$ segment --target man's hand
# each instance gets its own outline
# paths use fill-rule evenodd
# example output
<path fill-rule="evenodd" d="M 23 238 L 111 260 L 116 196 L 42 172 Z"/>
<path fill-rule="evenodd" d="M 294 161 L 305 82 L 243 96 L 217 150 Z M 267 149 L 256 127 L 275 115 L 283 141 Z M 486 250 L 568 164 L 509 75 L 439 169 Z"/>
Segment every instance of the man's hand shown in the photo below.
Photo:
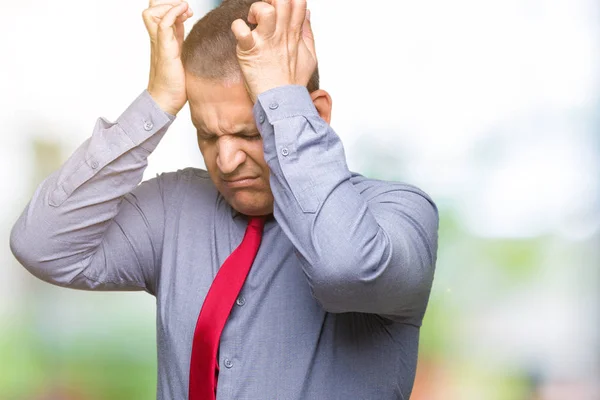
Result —
<path fill-rule="evenodd" d="M 185 82 L 185 74 L 181 58 L 181 49 L 184 38 L 184 23 L 193 13 L 187 2 L 179 0 L 150 0 L 149 8 L 143 11 L 142 16 L 150 37 L 151 47 L 151 61 L 148 91 L 163 111 L 175 115 L 182 109 L 187 100 Z"/>
<path fill-rule="evenodd" d="M 279 86 L 293 84 L 306 86 L 315 70 L 317 65 L 314 39 L 310 23 L 310 14 L 306 7 L 306 0 L 265 0 L 251 4 L 247 21 L 258 26 L 253 30 L 241 19 L 235 20 L 232 24 L 232 30 L 237 40 L 237 56 L 245 81 L 247 89 L 254 103 L 259 95 L 268 90 Z"/>

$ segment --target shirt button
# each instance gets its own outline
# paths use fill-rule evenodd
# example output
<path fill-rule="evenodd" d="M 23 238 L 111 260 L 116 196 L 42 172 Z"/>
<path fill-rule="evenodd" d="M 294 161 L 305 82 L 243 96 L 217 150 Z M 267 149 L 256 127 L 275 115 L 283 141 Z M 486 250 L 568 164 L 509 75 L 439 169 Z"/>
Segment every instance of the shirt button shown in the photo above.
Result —
<path fill-rule="evenodd" d="M 96 169 L 98 166 L 99 165 L 97 161 L 95 160 L 91 162 L 91 167 L 92 169 Z"/>
<path fill-rule="evenodd" d="M 261 113 L 259 117 L 259 122 L 260 124 L 264 123 L 265 119 L 265 118 L 264 114 Z"/>
<path fill-rule="evenodd" d="M 236 303 L 237 305 L 241 307 L 241 306 L 245 305 L 246 301 L 244 297 L 242 296 L 241 296 L 237 298 Z"/>
<path fill-rule="evenodd" d="M 282 155 L 284 156 L 288 156 L 289 154 L 289 149 L 287 147 L 283 147 L 281 151 Z"/>
<path fill-rule="evenodd" d="M 278 108 L 279 106 L 277 102 L 274 102 L 270 104 L 269 107 L 272 110 L 274 110 Z"/>
<path fill-rule="evenodd" d="M 225 359 L 224 362 L 225 367 L 229 369 L 232 368 L 233 364 L 233 362 L 229 359 Z"/>
<path fill-rule="evenodd" d="M 153 129 L 153 123 L 150 121 L 146 121 L 144 124 L 144 129 L 147 131 L 149 131 Z"/>

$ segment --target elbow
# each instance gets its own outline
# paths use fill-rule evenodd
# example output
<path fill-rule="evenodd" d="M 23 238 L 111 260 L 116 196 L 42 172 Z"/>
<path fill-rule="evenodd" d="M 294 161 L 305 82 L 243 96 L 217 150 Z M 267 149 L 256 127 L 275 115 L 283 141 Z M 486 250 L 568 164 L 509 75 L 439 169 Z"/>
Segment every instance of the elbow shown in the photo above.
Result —
<path fill-rule="evenodd" d="M 313 296 L 326 312 L 334 313 L 355 312 L 398 316 L 399 317 L 422 318 L 429 299 L 433 278 L 432 268 L 423 268 L 419 266 L 407 266 L 389 265 L 384 273 L 380 274 L 378 278 L 361 278 L 359 274 L 353 275 L 334 274 L 326 276 L 322 275 L 317 279 L 312 279 L 310 283 Z M 405 273 L 400 276 L 396 270 L 401 270 Z"/>
<path fill-rule="evenodd" d="M 51 277 L 48 270 L 44 266 L 43 257 L 39 250 L 40 248 L 39 238 L 31 237 L 32 236 L 22 225 L 22 220 L 19 220 L 13 227 L 10 234 L 10 249 L 13 255 L 20 264 L 33 275 L 45 281 L 50 281 Z"/>
<path fill-rule="evenodd" d="M 330 252 L 327 257 L 322 257 L 311 269 L 310 282 L 313 295 L 325 311 L 336 313 L 355 311 L 366 311 L 361 308 L 374 299 L 366 300 L 364 296 L 369 296 L 369 292 L 374 293 L 381 284 L 390 266 L 391 256 L 387 246 L 381 245 L 374 248 L 370 246 L 364 246 L 360 249 L 353 249 L 341 247 L 336 251 Z"/>
<path fill-rule="evenodd" d="M 10 234 L 10 248 L 12 253 L 18 262 L 28 271 L 34 276 L 41 280 L 55 285 L 62 286 L 68 285 L 75 275 L 83 269 L 83 263 L 76 262 L 63 254 L 48 249 L 48 238 L 38 237 L 33 230 L 22 227 L 23 221 L 19 220 L 13 227 Z"/>
<path fill-rule="evenodd" d="M 339 313 L 351 311 L 351 307 L 349 307 L 348 302 L 352 297 L 352 293 L 357 290 L 358 282 L 354 276 L 349 276 L 344 273 L 340 273 L 343 269 L 332 266 L 327 266 L 317 273 L 313 274 L 310 284 L 313 296 L 325 311 L 331 313 Z"/>
<path fill-rule="evenodd" d="M 415 247 L 406 242 L 401 244 L 397 240 L 394 247 L 386 235 L 382 235 L 381 240 L 372 242 L 377 244 L 363 247 L 362 251 L 349 251 L 337 252 L 334 257 L 329 257 L 326 263 L 314 266 L 310 280 L 313 295 L 325 311 L 334 313 L 349 312 L 358 312 L 422 318 L 428 301 L 432 285 L 435 266 L 435 257 L 429 257 L 436 252 L 422 251 L 415 251 Z"/>
<path fill-rule="evenodd" d="M 18 262 L 36 277 L 40 277 L 42 272 L 38 258 L 36 254 L 34 245 L 35 241 L 28 237 L 26 231 L 22 228 L 20 219 L 13 227 L 10 233 L 10 242 L 9 244 L 11 252 Z"/>

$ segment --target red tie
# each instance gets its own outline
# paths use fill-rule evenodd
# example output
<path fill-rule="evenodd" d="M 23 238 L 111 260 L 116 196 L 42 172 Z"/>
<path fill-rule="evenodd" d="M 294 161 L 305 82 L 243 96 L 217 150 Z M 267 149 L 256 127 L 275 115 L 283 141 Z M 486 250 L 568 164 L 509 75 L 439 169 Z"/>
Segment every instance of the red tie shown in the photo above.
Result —
<path fill-rule="evenodd" d="M 219 270 L 208 292 L 200 312 L 197 322 L 194 335 L 191 356 L 189 390 L 189 400 L 212 400 L 216 399 L 217 376 L 219 371 L 217 358 L 220 336 L 230 312 L 248 274 L 260 245 L 264 224 L 264 217 L 252 217 L 249 222 L 242 242 L 225 261 Z"/>

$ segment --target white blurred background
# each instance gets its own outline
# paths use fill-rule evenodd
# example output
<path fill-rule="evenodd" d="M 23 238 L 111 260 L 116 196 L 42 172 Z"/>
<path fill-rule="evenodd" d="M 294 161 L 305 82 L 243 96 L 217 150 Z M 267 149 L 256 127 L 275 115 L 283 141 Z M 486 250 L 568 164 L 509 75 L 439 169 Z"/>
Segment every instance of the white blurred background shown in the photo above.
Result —
<path fill-rule="evenodd" d="M 435 199 L 441 212 L 440 247 L 435 284 L 423 328 L 418 375 L 412 399 L 502 400 L 523 399 L 600 400 L 600 273 L 600 78 L 600 3 L 591 0 L 383 1 L 309 0 L 319 59 L 322 87 L 331 93 L 334 104 L 332 126 L 344 141 L 350 168 L 369 177 L 404 181 L 421 187 Z M 54 2 L 26 0 L 4 4 L 0 30 L 0 125 L 3 129 L 0 156 L 2 192 L 0 210 L 0 310 L 0 399 L 149 399 L 155 394 L 154 298 L 146 294 L 81 292 L 52 287 L 33 278 L 13 259 L 8 246 L 10 229 L 37 185 L 89 136 L 100 115 L 114 121 L 148 84 L 149 43 L 141 15 L 147 1 L 90 0 Z M 204 167 L 186 105 L 151 158 L 145 177 L 189 166 Z M 217 1 L 189 1 L 196 15 L 186 25 L 188 31 Z"/>

